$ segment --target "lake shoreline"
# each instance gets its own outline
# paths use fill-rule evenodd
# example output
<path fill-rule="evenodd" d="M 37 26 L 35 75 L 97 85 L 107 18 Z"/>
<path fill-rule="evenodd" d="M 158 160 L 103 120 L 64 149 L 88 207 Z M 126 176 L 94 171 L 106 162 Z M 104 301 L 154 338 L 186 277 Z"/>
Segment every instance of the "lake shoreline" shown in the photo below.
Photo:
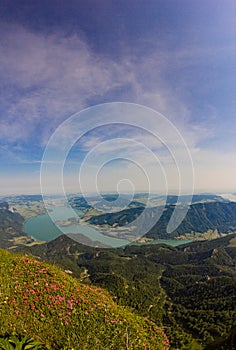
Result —
<path fill-rule="evenodd" d="M 119 247 L 123 246 L 130 245 L 166 244 L 170 246 L 176 246 L 192 242 L 194 240 L 186 239 L 167 239 L 151 240 L 144 237 L 138 239 L 141 241 L 131 241 L 117 238 L 104 232 L 96 232 L 96 230 L 81 220 L 80 224 L 74 225 L 56 226 L 48 214 L 45 214 L 32 217 L 26 220 L 24 224 L 24 232 L 31 237 L 35 242 L 37 244 L 43 243 L 51 241 L 64 234 L 68 235 L 73 234 L 79 234 L 93 241 L 99 241 L 99 238 L 104 241 L 100 242 L 107 246 L 108 245 L 112 247 Z M 62 207 L 55 207 L 53 211 L 61 211 L 57 214 L 62 214 L 61 212 L 66 208 Z M 60 217 L 60 221 L 69 220 L 63 211 L 64 217 Z"/>

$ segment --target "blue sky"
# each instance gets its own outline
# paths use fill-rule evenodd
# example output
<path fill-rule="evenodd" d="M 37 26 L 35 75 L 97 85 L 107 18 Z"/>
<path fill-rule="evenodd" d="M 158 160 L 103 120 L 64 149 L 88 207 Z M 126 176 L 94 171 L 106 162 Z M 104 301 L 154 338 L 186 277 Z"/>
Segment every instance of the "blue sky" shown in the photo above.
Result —
<path fill-rule="evenodd" d="M 152 108 L 161 113 L 177 127 L 188 146 L 194 163 L 196 191 L 235 191 L 236 167 L 236 70 L 235 66 L 236 58 L 236 3 L 232 0 L 175 0 L 78 1 L 14 1 L 2 0 L 0 4 L 0 123 L 1 193 L 38 193 L 40 189 L 40 165 L 44 150 L 50 137 L 60 124 L 73 114 L 96 104 L 121 101 L 140 104 Z M 103 129 L 103 132 L 92 131 L 70 156 L 79 163 L 88 149 L 110 138 L 112 134 L 111 129 Z M 119 176 L 127 178 L 129 173 L 133 176 L 133 167 L 120 166 L 120 174 L 116 162 L 104 174 L 101 190 L 112 190 L 114 179 Z M 128 136 L 142 141 L 143 134 L 137 135 L 137 130 L 115 130 L 113 137 Z M 72 165 L 68 169 L 68 183 L 72 183 L 77 175 Z M 170 189 L 176 189 L 177 183 L 171 176 L 168 184 Z M 146 189 L 141 179 L 137 184 L 137 190 Z M 117 156 L 122 154 L 118 146 L 113 151 Z M 126 144 L 131 158 L 134 148 Z M 147 144 L 152 149 L 152 141 L 146 138 Z M 160 148 L 157 152 L 161 160 Z"/>

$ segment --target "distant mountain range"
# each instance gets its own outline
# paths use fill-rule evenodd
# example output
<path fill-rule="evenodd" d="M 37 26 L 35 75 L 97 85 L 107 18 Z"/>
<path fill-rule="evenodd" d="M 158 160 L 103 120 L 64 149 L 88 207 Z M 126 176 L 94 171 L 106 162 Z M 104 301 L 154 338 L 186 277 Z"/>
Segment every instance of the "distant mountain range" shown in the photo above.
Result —
<path fill-rule="evenodd" d="M 105 201 L 107 206 L 114 207 L 114 208 L 125 207 L 129 208 L 132 207 L 141 207 L 145 206 L 149 197 L 149 202 L 153 204 L 153 206 L 162 205 L 175 205 L 178 203 L 179 205 L 188 203 L 193 204 L 203 202 L 229 202 L 229 200 L 222 197 L 218 195 L 212 194 L 185 195 L 180 196 L 174 195 L 167 195 L 169 196 L 160 195 L 136 194 L 134 195 L 133 200 L 130 201 L 130 196 L 123 194 L 120 195 L 116 194 L 104 194 L 100 197 L 96 196 L 89 196 L 85 198 L 81 196 L 74 196 L 70 197 L 69 201 L 72 206 L 81 209 L 88 209 L 92 207 L 91 203 L 96 204 L 96 208 L 100 208 L 102 210 Z"/>
<path fill-rule="evenodd" d="M 14 196 L 5 196 L 0 199 L 0 202 L 6 202 L 14 200 L 16 202 L 20 201 L 23 202 L 23 201 L 26 202 L 37 201 L 41 201 L 43 200 L 42 195 L 16 195 Z"/>

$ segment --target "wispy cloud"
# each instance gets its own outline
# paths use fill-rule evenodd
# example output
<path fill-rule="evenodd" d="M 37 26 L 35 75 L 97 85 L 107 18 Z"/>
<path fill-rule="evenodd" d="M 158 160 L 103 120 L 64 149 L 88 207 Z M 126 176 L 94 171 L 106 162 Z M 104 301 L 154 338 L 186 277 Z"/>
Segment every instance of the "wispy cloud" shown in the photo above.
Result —
<path fill-rule="evenodd" d="M 4 102 L 5 112 L 2 116 L 1 136 L 9 140 L 29 139 L 40 126 L 42 133 L 42 143 L 45 143 L 48 136 L 57 125 L 72 113 L 76 112 L 87 106 L 87 100 L 99 96 L 103 96 L 109 91 L 127 82 L 127 78 L 119 65 L 102 57 L 96 57 L 89 49 L 86 43 L 81 40 L 77 34 L 69 38 L 57 33 L 46 36 L 31 32 L 20 26 L 9 27 L 5 25 L 2 29 L 2 35 L 0 41 L 1 50 L 0 67 L 1 78 L 7 85 L 7 89 L 2 89 L 1 98 Z"/>
<path fill-rule="evenodd" d="M 0 90 L 1 113 L 0 118 L 0 152 L 3 159 L 21 164 L 32 163 L 39 164 L 43 149 L 56 128 L 72 114 L 97 103 L 124 101 L 141 104 L 156 110 L 164 115 L 178 128 L 193 156 L 199 176 L 198 185 L 203 187 L 204 171 L 212 175 L 207 159 L 211 159 L 211 169 L 215 169 L 215 174 L 223 174 L 216 165 L 218 152 L 212 151 L 210 140 L 224 139 L 224 131 L 228 129 L 227 135 L 235 139 L 231 125 L 234 121 L 232 116 L 226 118 L 222 111 L 212 101 L 212 92 L 217 87 L 224 85 L 224 74 L 217 74 L 225 64 L 225 56 L 230 57 L 231 65 L 236 52 L 234 44 L 200 46 L 193 44 L 182 47 L 166 47 L 158 37 L 150 37 L 153 49 L 144 53 L 145 44 L 139 41 L 136 50 L 127 49 L 117 58 L 113 55 L 107 56 L 101 52 L 94 51 L 81 32 L 66 34 L 57 27 L 47 32 L 33 30 L 12 22 L 1 22 L 0 27 L 0 77 L 2 84 Z M 164 145 L 150 134 L 126 127 L 126 132 L 117 125 L 93 131 L 90 135 L 82 137 L 79 145 L 81 154 L 100 144 L 99 153 L 100 161 L 104 155 L 116 156 L 129 155 L 150 166 L 152 162 L 143 151 L 135 145 L 125 142 L 121 145 L 102 142 L 122 136 L 144 143 L 150 150 L 154 150 L 167 167 L 171 164 L 167 150 L 163 151 Z M 160 128 L 161 132 L 166 144 L 176 149 L 176 154 L 181 158 L 178 139 L 165 128 Z M 230 172 L 233 156 L 230 152 L 231 156 L 225 159 L 221 153 L 218 158 Z M 159 125 L 154 121 L 146 126 L 148 130 L 158 130 Z M 70 138 L 71 134 L 65 130 L 65 138 Z M 145 118 L 136 114 L 137 121 Z M 229 183 L 233 186 L 233 180 L 229 176 Z"/>
<path fill-rule="evenodd" d="M 195 140 L 200 134 L 186 127 L 186 121 L 190 122 L 191 114 L 185 102 L 180 100 L 178 94 L 172 88 L 164 75 L 171 63 L 166 61 L 170 54 L 164 51 L 143 57 L 139 60 L 129 55 L 118 61 L 93 53 L 86 41 L 76 34 L 69 37 L 58 31 L 47 35 L 31 31 L 19 25 L 1 24 L 1 31 L 2 35 L 0 41 L 1 52 L 0 63 L 0 78 L 5 82 L 6 88 L 1 90 L 1 99 L 3 103 L 3 112 L 1 118 L 0 137 L 9 141 L 33 140 L 44 146 L 56 126 L 71 114 L 84 108 L 95 102 L 107 102 L 119 99 L 125 101 L 140 103 L 157 109 L 181 127 L 185 124 L 185 128 L 191 133 L 190 140 L 195 134 Z M 189 52 L 182 54 L 189 55 Z"/>

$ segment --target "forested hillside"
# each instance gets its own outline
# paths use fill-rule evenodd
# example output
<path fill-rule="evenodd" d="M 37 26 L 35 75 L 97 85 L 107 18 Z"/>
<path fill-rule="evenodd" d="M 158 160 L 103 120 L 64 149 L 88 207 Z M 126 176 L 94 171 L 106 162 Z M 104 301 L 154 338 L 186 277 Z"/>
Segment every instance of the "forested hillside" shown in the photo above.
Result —
<path fill-rule="evenodd" d="M 123 248 L 113 249 L 100 249 L 83 246 L 66 236 L 59 237 L 55 240 L 42 245 L 29 248 L 28 251 L 44 259 L 52 261 L 66 268 L 70 268 L 74 275 L 84 283 L 91 285 L 96 285 L 107 289 L 111 294 L 118 304 L 131 307 L 135 313 L 149 318 L 159 325 L 163 325 L 170 340 L 173 349 L 205 349 L 210 343 L 223 336 L 227 336 L 236 325 L 236 311 L 235 307 L 236 301 L 236 235 L 229 235 L 221 239 L 203 242 L 196 242 L 175 248 L 164 245 L 127 246 Z"/>
<path fill-rule="evenodd" d="M 0 350 L 20 349 L 77 350 L 89 350 L 132 349 L 169 350 L 169 342 L 162 329 L 147 319 L 134 314 L 129 309 L 117 305 L 108 294 L 108 293 L 100 288 L 86 285 L 81 283 L 69 274 L 55 267 L 26 256 L 20 256 L 0 249 L 0 262 L 1 306 L 0 311 L 1 315 L 0 334 Z M 30 346 L 27 342 L 29 338 L 33 339 Z"/>
<path fill-rule="evenodd" d="M 5 202 L 1 202 L 3 203 L 0 203 L 0 247 L 5 248 L 9 248 L 9 247 L 29 242 L 32 242 L 32 239 L 28 236 L 23 233 L 23 229 L 24 219 L 20 214 L 13 211 L 9 210 L 9 204 Z"/>
<path fill-rule="evenodd" d="M 236 202 L 231 202 L 227 203 L 221 202 L 207 202 L 205 203 L 199 203 L 190 205 L 189 209 L 184 219 L 177 229 L 170 233 L 167 232 L 167 226 L 175 207 L 174 205 L 167 205 L 158 221 L 150 231 L 144 236 L 154 239 L 164 239 L 177 238 L 180 236 L 190 235 L 196 238 L 209 231 L 216 231 L 224 234 L 236 232 Z M 88 219 L 89 223 L 96 225 L 123 226 L 133 222 L 143 211 L 143 207 L 126 209 L 116 213 L 110 213 L 93 216 Z M 155 215 L 157 208 L 151 208 L 145 212 L 148 220 L 148 216 Z M 182 210 L 180 206 L 178 210 Z M 143 220 L 145 223 L 145 218 Z"/>

